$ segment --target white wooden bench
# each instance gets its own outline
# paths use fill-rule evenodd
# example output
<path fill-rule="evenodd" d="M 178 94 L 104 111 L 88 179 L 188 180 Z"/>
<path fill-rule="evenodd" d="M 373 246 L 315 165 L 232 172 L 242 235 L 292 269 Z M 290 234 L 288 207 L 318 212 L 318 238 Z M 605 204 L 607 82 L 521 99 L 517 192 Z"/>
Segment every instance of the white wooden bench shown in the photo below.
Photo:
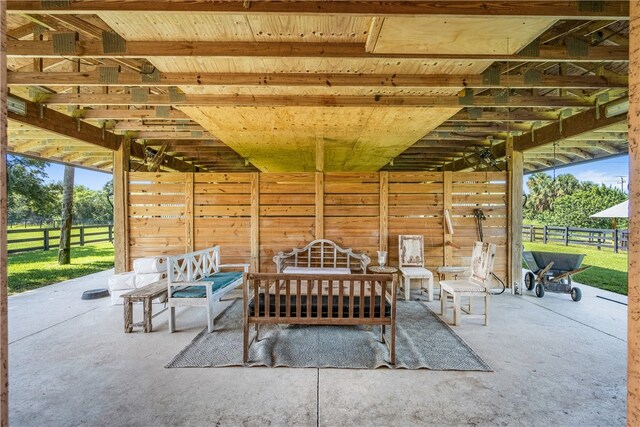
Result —
<path fill-rule="evenodd" d="M 207 249 L 176 256 L 169 256 L 167 260 L 168 276 L 168 297 L 167 304 L 170 310 L 169 325 L 170 332 L 175 332 L 175 307 L 186 306 L 207 307 L 207 323 L 208 331 L 212 333 L 214 324 L 213 304 L 224 295 L 242 284 L 242 273 L 249 271 L 249 264 L 220 264 L 220 247 L 217 245 Z M 241 271 L 220 271 L 223 269 L 233 269 Z"/>
<path fill-rule="evenodd" d="M 318 239 L 311 242 L 302 248 L 295 248 L 290 252 L 279 252 L 273 259 L 278 273 L 283 273 L 287 267 L 320 268 L 347 268 L 353 273 L 366 274 L 368 265 L 372 260 L 365 254 L 359 254 L 354 252 L 349 248 L 343 248 L 339 246 L 333 241 L 325 239 Z"/>

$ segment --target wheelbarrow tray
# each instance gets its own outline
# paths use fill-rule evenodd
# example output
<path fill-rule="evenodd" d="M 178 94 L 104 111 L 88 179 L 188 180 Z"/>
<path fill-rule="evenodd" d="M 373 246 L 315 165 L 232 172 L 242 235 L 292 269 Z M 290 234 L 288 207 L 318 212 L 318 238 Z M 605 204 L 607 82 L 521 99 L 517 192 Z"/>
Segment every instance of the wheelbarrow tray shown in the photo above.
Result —
<path fill-rule="evenodd" d="M 580 269 L 580 267 L 585 256 L 585 254 L 574 254 L 534 251 L 523 251 L 523 259 L 530 270 L 536 274 L 546 267 L 549 263 L 553 262 L 553 265 L 549 272 L 551 276 L 555 276 Z"/>

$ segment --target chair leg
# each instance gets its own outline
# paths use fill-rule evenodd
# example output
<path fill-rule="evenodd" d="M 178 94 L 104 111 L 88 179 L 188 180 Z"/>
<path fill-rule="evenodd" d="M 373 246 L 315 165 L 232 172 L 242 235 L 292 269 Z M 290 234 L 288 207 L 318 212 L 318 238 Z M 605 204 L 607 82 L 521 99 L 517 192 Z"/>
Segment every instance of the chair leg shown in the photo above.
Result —
<path fill-rule="evenodd" d="M 175 332 L 175 307 L 171 306 L 170 308 L 169 306 L 169 332 L 171 333 Z"/>
<path fill-rule="evenodd" d="M 440 315 L 444 316 L 446 308 L 446 304 L 445 302 L 447 298 L 446 294 L 441 287 L 440 292 L 440 303 L 441 301 L 440 308 Z"/>
<path fill-rule="evenodd" d="M 489 322 L 489 308 L 490 296 L 488 292 L 485 295 L 484 300 L 485 298 L 485 326 L 488 326 Z"/>
<path fill-rule="evenodd" d="M 427 277 L 428 297 L 428 301 L 433 301 L 433 275 Z"/>
<path fill-rule="evenodd" d="M 472 304 L 473 298 L 470 294 L 469 299 L 469 304 L 468 306 L 469 314 L 473 313 L 472 312 Z"/>
<path fill-rule="evenodd" d="M 410 278 L 409 276 L 405 276 L 404 280 L 405 296 L 405 301 L 409 301 L 410 299 Z"/>
<path fill-rule="evenodd" d="M 460 325 L 461 315 L 461 308 L 460 303 L 461 303 L 460 299 L 461 297 L 454 292 L 453 295 L 453 323 L 456 327 Z"/>

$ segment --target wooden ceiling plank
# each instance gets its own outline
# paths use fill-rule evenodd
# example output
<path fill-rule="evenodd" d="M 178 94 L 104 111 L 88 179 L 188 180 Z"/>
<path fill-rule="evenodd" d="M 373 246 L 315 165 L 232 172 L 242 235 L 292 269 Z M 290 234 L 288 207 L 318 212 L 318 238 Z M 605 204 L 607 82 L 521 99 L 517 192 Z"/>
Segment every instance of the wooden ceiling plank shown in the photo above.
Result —
<path fill-rule="evenodd" d="M 440 15 L 473 16 L 557 17 L 559 19 L 576 19 L 629 20 L 629 4 L 625 1 L 614 1 L 602 2 L 602 8 L 581 8 L 578 1 L 543 1 L 529 2 L 444 0 L 436 2 L 424 1 L 308 1 L 291 2 L 283 0 L 259 1 L 248 3 L 244 1 L 231 1 L 213 2 L 209 0 L 168 1 L 146 0 L 92 0 L 74 1 L 62 7 L 48 6 L 40 0 L 7 0 L 7 13 L 88 14 L 95 14 L 103 12 L 148 12 L 152 11 L 233 14 L 277 14 L 388 16 L 417 16 Z"/>
<path fill-rule="evenodd" d="M 76 52 L 64 55 L 71 58 L 83 57 L 94 58 L 196 57 L 202 56 L 215 57 L 300 58 L 346 58 L 460 60 L 547 62 L 591 62 L 596 61 L 619 62 L 628 62 L 629 58 L 628 48 L 619 46 L 601 46 L 589 47 L 588 55 L 584 56 L 573 54 L 564 46 L 541 46 L 539 55 L 531 56 L 500 54 L 413 54 L 371 53 L 366 51 L 364 44 L 356 43 L 278 42 L 204 42 L 182 41 L 126 41 L 126 52 L 104 54 L 102 41 L 92 40 L 79 40 L 76 44 Z M 50 57 L 57 58 L 61 55 L 55 52 L 53 41 L 15 40 L 7 40 L 7 56 L 12 57 Z"/>
<path fill-rule="evenodd" d="M 604 76 L 567 76 L 545 75 L 537 83 L 526 82 L 523 75 L 511 75 L 501 77 L 499 84 L 487 84 L 482 75 L 458 75 L 444 74 L 422 75 L 382 74 L 328 74 L 290 73 L 252 74 L 240 73 L 236 74 L 222 73 L 160 73 L 158 82 L 142 82 L 142 74 L 132 73 L 119 73 L 117 83 L 109 83 L 110 87 L 144 86 L 153 87 L 182 86 L 257 86 L 266 87 L 275 86 L 364 87 L 425 88 L 502 88 L 507 87 L 512 89 L 523 88 L 562 88 L 577 89 L 622 88 L 628 87 L 628 81 L 623 78 L 609 80 Z M 70 72 L 9 72 L 7 80 L 9 86 L 54 86 L 58 85 L 81 86 L 104 86 L 98 71 L 76 73 Z"/>
<path fill-rule="evenodd" d="M 144 120 L 148 119 L 159 120 L 180 120 L 191 119 L 183 111 L 171 109 L 166 117 L 158 117 L 158 113 L 154 108 L 144 109 L 94 109 L 86 108 L 77 110 L 74 112 L 74 116 L 89 120 Z"/>

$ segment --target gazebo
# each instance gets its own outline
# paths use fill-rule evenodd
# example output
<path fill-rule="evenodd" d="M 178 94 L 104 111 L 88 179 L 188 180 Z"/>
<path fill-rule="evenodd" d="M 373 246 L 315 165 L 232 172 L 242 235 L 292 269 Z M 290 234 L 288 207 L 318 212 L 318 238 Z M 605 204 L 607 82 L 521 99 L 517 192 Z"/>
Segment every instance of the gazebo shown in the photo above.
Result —
<path fill-rule="evenodd" d="M 7 422 L 6 153 L 11 153 L 113 173 L 114 180 L 116 272 L 128 271 L 135 257 L 160 254 L 175 255 L 221 244 L 229 262 L 249 262 L 252 271 L 273 271 L 273 254 L 324 237 L 373 256 L 377 250 L 389 251 L 391 265 L 398 262 L 398 235 L 423 234 L 425 257 L 431 265 L 453 266 L 467 263 L 477 234 L 475 210 L 483 210 L 485 240 L 498 245 L 495 272 L 515 294 L 522 286 L 522 173 L 630 153 L 630 213 L 640 211 L 636 194 L 640 121 L 640 5 L 639 1 L 489 2 L 474 1 L 402 2 L 145 0 L 94 0 L 38 1 L 8 0 L 0 4 L 2 39 L 1 69 L 0 258 L 0 425 Z M 629 282 L 628 425 L 640 424 L 639 336 L 640 290 L 636 282 Z M 640 275 L 637 215 L 630 215 L 629 277 Z"/>

